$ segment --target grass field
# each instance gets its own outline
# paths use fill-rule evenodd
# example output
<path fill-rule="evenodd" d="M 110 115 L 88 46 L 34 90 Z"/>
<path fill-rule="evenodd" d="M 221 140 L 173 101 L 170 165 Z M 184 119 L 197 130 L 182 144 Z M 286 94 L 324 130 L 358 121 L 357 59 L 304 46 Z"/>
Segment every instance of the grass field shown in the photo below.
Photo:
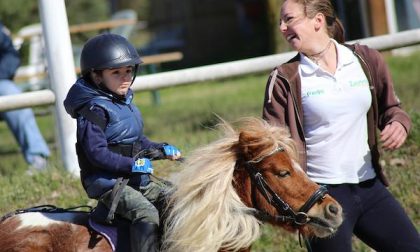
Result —
<path fill-rule="evenodd" d="M 230 121 L 246 116 L 260 116 L 267 73 L 217 81 L 201 83 L 166 89 L 159 91 L 162 103 L 159 107 L 152 104 L 151 94 L 147 92 L 136 93 L 135 102 L 141 109 L 145 120 L 145 133 L 151 140 L 168 142 L 180 147 L 185 156 L 193 149 L 217 138 L 219 134 L 212 129 L 217 120 L 216 115 Z M 72 178 L 63 169 L 57 144 L 53 112 L 37 117 L 40 128 L 52 151 L 48 173 L 38 174 L 32 177 L 25 175 L 27 166 L 14 139 L 4 122 L 0 122 L 0 196 L 0 215 L 19 208 L 42 204 L 54 204 L 61 207 L 67 207 L 87 204 L 94 205 L 94 201 L 87 199 L 78 179 Z M 418 168 L 420 161 L 420 101 L 418 97 L 420 93 L 420 53 L 407 57 L 387 57 L 395 81 L 396 91 L 413 120 L 414 127 L 405 146 L 397 151 L 384 153 L 383 158 L 386 171 L 392 183 L 389 189 L 399 199 L 418 229 L 420 229 L 420 184 L 420 172 Z M 296 234 L 289 234 L 265 225 L 262 237 L 254 246 L 255 251 L 306 251 L 299 247 Z M 166 161 L 158 161 L 156 165 L 156 173 L 163 177 L 178 170 L 177 164 Z M 355 240 L 354 251 L 370 251 L 366 246 Z M 39 115 L 52 110 L 51 106 L 34 109 Z"/>

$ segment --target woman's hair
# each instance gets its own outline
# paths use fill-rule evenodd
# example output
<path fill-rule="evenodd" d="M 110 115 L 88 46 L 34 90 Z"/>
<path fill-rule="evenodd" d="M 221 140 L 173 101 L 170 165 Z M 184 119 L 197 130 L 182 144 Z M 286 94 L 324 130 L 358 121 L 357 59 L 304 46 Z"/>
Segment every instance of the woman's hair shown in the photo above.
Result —
<path fill-rule="evenodd" d="M 330 0 L 289 0 L 303 5 L 303 10 L 306 17 L 311 18 L 315 17 L 316 13 L 321 13 L 325 16 L 327 25 L 327 30 L 330 37 L 334 38 L 337 42 L 341 43 L 345 43 L 344 28 L 341 22 L 335 14 L 335 12 Z"/>

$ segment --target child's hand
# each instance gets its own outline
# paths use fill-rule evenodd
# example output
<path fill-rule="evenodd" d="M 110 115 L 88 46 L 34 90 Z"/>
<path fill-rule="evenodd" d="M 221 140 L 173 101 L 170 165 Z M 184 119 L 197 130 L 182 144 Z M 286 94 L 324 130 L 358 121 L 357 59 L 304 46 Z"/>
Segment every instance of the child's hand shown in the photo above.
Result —
<path fill-rule="evenodd" d="M 181 153 L 179 149 L 178 150 L 175 146 L 169 145 L 164 145 L 163 147 L 163 151 L 167 159 L 174 160 L 176 160 L 180 158 L 181 157 Z"/>
<path fill-rule="evenodd" d="M 134 163 L 132 167 L 132 172 L 135 173 L 139 173 L 152 174 L 153 172 L 153 168 L 152 164 L 150 160 L 146 158 L 138 158 Z"/>

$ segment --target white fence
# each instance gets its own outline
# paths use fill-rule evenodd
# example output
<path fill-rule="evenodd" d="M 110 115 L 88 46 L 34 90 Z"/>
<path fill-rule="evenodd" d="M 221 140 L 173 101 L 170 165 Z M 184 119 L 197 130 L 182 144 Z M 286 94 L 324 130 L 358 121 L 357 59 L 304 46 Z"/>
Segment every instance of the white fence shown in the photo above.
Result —
<path fill-rule="evenodd" d="M 137 77 L 133 86 L 133 90 L 137 91 L 144 90 L 155 90 L 167 87 L 197 82 L 197 83 L 208 80 L 213 80 L 252 73 L 267 71 L 267 73 L 276 66 L 285 62 L 294 56 L 296 52 L 285 53 L 242 60 L 186 69 L 153 74 Z M 51 104 L 56 103 L 56 110 L 63 110 L 62 100 L 58 101 L 54 93 L 50 90 L 42 90 L 15 95 L 0 97 L 0 111 L 6 111 L 20 108 Z M 364 44 L 381 51 L 394 49 L 419 44 L 420 42 L 420 29 L 362 39 L 357 41 L 351 41 L 348 43 L 359 43 Z M 74 151 L 69 151 L 67 155 L 63 153 L 63 160 L 72 156 Z M 78 169 L 71 165 L 71 168 L 65 167 L 75 175 Z M 64 135 L 60 137 L 60 142 L 69 142 Z M 56 81 L 57 79 L 50 76 L 50 81 Z M 75 157 L 71 157 L 73 161 L 68 163 L 75 163 Z M 72 83 L 64 83 L 68 86 Z M 73 145 L 73 143 L 67 143 L 67 145 Z M 58 125 L 63 125 L 59 121 Z M 58 87 L 60 85 L 51 85 Z"/>
<path fill-rule="evenodd" d="M 224 78 L 259 72 L 268 71 L 278 65 L 283 63 L 293 57 L 297 53 L 293 52 L 278 54 L 224 63 L 191 68 L 141 76 L 137 76 L 132 89 L 136 91 L 147 90 L 155 90 L 167 87 Z M 420 44 L 420 29 L 416 29 L 397 33 L 367 38 L 348 42 L 351 43 L 357 43 L 364 44 L 381 51 L 390 50 L 413 45 Z M 21 108 L 43 105 L 53 104 L 55 100 L 53 91 L 48 90 L 41 90 L 17 95 L 0 97 L 0 111 L 4 111 Z"/>

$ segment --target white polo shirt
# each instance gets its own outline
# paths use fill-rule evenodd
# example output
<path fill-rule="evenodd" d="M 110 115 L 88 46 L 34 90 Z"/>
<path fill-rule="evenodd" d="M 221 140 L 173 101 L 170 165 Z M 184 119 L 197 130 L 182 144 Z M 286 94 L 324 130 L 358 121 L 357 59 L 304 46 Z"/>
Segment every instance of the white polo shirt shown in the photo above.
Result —
<path fill-rule="evenodd" d="M 367 140 L 367 114 L 372 102 L 368 81 L 358 60 L 351 50 L 333 41 L 337 47 L 338 61 L 336 71 L 333 75 L 325 71 L 308 58 L 302 54 L 299 69 L 302 86 L 302 98 L 304 122 L 304 129 L 307 151 L 309 177 L 316 182 L 328 184 L 357 183 L 376 177 L 372 167 L 371 156 Z"/>

